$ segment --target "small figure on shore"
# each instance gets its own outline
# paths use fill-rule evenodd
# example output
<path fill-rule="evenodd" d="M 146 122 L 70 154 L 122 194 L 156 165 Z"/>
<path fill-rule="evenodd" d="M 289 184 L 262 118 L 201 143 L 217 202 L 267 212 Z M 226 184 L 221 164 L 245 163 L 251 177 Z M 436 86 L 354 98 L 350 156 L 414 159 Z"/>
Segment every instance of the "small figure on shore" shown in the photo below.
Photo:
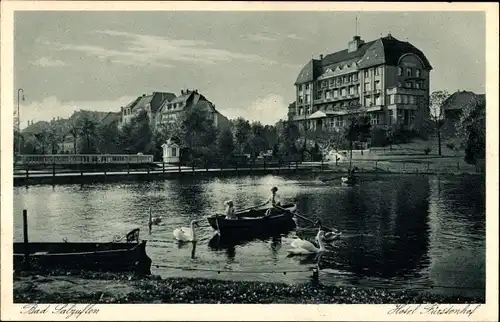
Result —
<path fill-rule="evenodd" d="M 225 216 L 226 214 L 226 219 L 237 219 L 237 217 L 235 215 L 234 204 L 232 200 L 229 200 L 225 202 L 226 207 Z"/>

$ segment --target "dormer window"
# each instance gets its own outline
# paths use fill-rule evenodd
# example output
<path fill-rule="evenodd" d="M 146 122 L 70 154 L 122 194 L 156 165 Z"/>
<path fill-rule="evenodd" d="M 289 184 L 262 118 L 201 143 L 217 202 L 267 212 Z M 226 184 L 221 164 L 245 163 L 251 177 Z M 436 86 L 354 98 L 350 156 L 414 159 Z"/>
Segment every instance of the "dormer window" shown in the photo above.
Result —
<path fill-rule="evenodd" d="M 421 77 L 421 70 L 420 69 L 416 69 L 416 77 Z"/>
<path fill-rule="evenodd" d="M 411 77 L 412 76 L 412 72 L 411 68 L 407 68 L 406 71 L 406 75 L 407 77 Z"/>

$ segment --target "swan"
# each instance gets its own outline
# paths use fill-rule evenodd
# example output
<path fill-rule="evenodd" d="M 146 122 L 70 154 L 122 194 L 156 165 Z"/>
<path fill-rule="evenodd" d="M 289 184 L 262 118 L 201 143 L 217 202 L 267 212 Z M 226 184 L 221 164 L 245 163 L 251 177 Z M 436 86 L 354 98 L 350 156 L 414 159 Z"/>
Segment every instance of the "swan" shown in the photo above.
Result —
<path fill-rule="evenodd" d="M 190 226 L 189 228 L 185 227 L 176 228 L 173 232 L 173 234 L 176 240 L 183 242 L 189 242 L 196 241 L 196 236 L 195 232 L 194 227 L 198 222 L 197 220 L 193 220 L 190 222 Z"/>
<path fill-rule="evenodd" d="M 312 243 L 308 241 L 300 239 L 294 239 L 291 244 L 292 248 L 288 250 L 289 255 L 306 255 L 324 252 L 325 248 L 323 242 L 324 236 L 324 232 L 320 226 L 318 233 L 316 237 L 318 239 L 319 249 Z"/>

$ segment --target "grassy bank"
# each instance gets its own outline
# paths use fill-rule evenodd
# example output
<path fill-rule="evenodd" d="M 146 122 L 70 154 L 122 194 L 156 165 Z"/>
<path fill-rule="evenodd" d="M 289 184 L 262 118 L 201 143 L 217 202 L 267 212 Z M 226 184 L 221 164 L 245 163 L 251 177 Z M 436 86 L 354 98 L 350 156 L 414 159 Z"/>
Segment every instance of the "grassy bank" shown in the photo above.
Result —
<path fill-rule="evenodd" d="M 381 304 L 404 303 L 484 303 L 484 298 L 473 298 L 442 296 L 433 295 L 422 292 L 391 292 L 380 289 L 363 289 L 351 287 L 336 287 L 310 284 L 292 285 L 276 283 L 222 281 L 209 279 L 179 278 L 172 278 L 162 279 L 158 277 L 136 280 L 129 277 L 110 274 L 87 274 L 83 276 L 45 276 L 35 275 L 14 277 L 14 303 L 66 303 L 70 302 L 81 303 L 188 303 L 220 304 L 231 303 L 267 304 L 272 303 L 303 304 Z"/>

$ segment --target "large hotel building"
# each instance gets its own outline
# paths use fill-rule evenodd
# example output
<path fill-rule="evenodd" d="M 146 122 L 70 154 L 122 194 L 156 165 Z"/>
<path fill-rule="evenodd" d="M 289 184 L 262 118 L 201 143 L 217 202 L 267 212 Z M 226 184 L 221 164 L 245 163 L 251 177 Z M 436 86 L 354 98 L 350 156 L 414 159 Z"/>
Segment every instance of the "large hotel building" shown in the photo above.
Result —
<path fill-rule="evenodd" d="M 372 125 L 401 125 L 409 129 L 418 129 L 422 122 L 429 117 L 429 86 L 431 66 L 424 54 L 410 43 L 398 40 L 390 35 L 365 43 L 359 36 L 355 36 L 348 44 L 347 49 L 311 60 L 301 70 L 296 80 L 296 101 L 289 106 L 288 116 L 290 120 L 297 122 L 301 128 L 307 121 L 307 128 L 313 130 L 319 129 L 330 130 L 346 126 L 350 116 L 365 112 L 370 117 Z"/>

